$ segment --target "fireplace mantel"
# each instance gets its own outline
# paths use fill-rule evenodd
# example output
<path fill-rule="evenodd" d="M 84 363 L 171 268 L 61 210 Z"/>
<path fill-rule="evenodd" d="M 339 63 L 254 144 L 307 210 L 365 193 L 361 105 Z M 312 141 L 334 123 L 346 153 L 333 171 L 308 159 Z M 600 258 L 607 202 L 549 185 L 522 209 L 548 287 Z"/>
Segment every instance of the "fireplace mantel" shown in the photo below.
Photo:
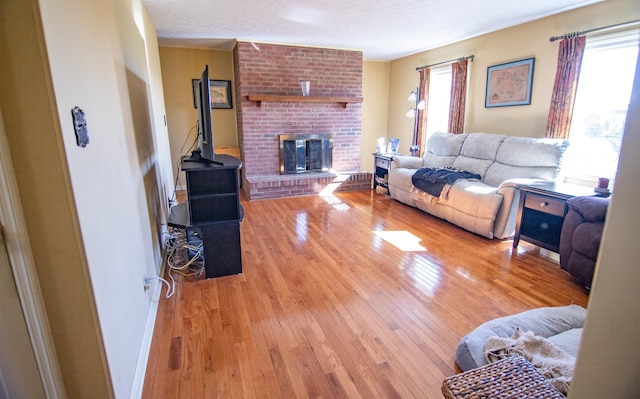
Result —
<path fill-rule="evenodd" d="M 361 103 L 364 99 L 361 97 L 347 97 L 325 96 L 303 96 L 281 95 L 270 95 L 252 94 L 247 96 L 248 101 L 257 102 L 259 107 L 262 102 L 304 102 L 327 103 L 340 103 L 345 109 L 349 103 Z"/>

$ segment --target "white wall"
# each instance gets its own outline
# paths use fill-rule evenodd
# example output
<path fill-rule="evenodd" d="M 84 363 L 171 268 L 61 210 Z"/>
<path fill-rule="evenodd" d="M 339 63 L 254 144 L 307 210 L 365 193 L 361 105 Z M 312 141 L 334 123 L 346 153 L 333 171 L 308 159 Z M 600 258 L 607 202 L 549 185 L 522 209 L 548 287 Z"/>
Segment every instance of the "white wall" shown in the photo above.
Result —
<path fill-rule="evenodd" d="M 166 215 L 166 192 L 172 190 L 167 139 L 163 122 L 164 106 L 162 102 L 160 72 L 155 32 L 139 0 L 132 0 L 128 3 L 106 0 L 62 0 L 40 3 L 43 28 L 70 179 L 103 341 L 115 397 L 128 397 L 131 392 L 151 302 L 144 289 L 143 276 L 157 275 L 161 262 L 160 232 Z M 70 111 L 75 105 L 85 110 L 90 142 L 85 149 L 76 145 Z"/>

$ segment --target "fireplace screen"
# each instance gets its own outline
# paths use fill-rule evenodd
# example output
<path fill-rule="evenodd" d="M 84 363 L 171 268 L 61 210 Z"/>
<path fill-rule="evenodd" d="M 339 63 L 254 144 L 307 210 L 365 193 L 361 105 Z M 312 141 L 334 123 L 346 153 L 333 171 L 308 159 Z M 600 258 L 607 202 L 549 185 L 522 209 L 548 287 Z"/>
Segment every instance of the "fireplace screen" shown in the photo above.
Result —
<path fill-rule="evenodd" d="M 300 173 L 330 171 L 332 164 L 332 152 L 333 146 L 331 137 L 328 135 L 280 135 L 280 174 L 293 174 Z"/>

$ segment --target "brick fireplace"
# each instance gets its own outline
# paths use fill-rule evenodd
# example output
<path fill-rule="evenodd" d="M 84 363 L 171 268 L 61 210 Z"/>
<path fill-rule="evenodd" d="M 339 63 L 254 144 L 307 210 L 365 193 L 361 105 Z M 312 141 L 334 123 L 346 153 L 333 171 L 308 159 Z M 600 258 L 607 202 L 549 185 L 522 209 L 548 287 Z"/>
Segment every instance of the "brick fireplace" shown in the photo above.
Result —
<path fill-rule="evenodd" d="M 234 50 L 236 105 L 239 145 L 243 160 L 242 177 L 242 186 L 250 199 L 315 194 L 339 180 L 338 190 L 356 190 L 370 187 L 371 172 L 360 172 L 362 72 L 362 52 L 353 51 L 238 42 Z M 332 171 L 313 171 L 301 174 L 280 174 L 280 136 L 305 137 L 316 135 L 330 136 L 332 140 Z M 310 97 L 301 98 L 300 80 L 311 81 Z"/>

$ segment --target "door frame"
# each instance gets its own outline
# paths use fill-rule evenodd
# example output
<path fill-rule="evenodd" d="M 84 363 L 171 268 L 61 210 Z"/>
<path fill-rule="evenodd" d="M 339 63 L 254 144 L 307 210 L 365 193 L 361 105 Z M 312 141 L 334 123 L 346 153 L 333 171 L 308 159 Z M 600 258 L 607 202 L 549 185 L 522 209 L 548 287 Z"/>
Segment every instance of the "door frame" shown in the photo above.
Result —
<path fill-rule="evenodd" d="M 67 397 L 46 312 L 41 290 L 37 275 L 22 209 L 18 194 L 18 189 L 1 111 L 0 109 L 0 231 L 3 235 L 10 264 L 33 350 L 43 386 L 47 398 L 58 399 L 63 399 Z"/>

